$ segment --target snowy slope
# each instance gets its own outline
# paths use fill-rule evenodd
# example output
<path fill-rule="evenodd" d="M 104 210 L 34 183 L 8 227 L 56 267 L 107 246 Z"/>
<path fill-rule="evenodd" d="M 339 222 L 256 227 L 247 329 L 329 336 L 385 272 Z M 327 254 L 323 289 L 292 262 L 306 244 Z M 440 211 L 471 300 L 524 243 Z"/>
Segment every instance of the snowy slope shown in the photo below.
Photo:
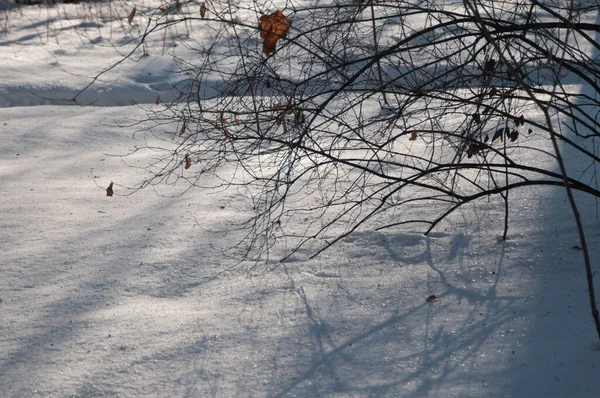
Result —
<path fill-rule="evenodd" d="M 117 127 L 122 121 L 145 117 L 143 109 L 130 103 L 154 103 L 157 92 L 171 84 L 169 57 L 160 55 L 161 43 L 154 54 L 102 81 L 84 100 L 104 107 L 58 106 L 54 99 L 71 97 L 109 57 L 107 47 L 60 44 L 63 54 L 50 44 L 17 44 L 10 33 L 0 47 L 4 76 L 0 86 L 0 106 L 0 129 L 0 395 L 4 397 L 205 397 L 326 397 L 597 397 L 600 390 L 600 351 L 590 315 L 581 253 L 572 248 L 578 243 L 563 190 L 539 188 L 513 192 L 509 241 L 501 242 L 503 207 L 495 198 L 459 211 L 427 238 L 417 229 L 355 233 L 317 258 L 309 261 L 310 246 L 286 263 L 255 267 L 228 250 L 241 236 L 234 223 L 250 215 L 250 205 L 234 191 L 198 190 L 177 198 L 161 197 L 149 189 L 131 194 L 125 188 L 144 177 L 143 171 L 126 166 L 118 155 L 127 153 L 135 145 L 134 128 Z M 597 264 L 599 237 L 595 202 L 581 200 L 594 260 Z M 114 180 L 115 196 L 107 198 L 104 189 Z M 432 304 L 424 300 L 433 293 L 441 300 Z M 32 26 L 18 34 L 36 36 Z M 540 139 L 532 144 L 542 147 L 550 143 Z M 47 64 L 57 56 L 56 67 Z"/>

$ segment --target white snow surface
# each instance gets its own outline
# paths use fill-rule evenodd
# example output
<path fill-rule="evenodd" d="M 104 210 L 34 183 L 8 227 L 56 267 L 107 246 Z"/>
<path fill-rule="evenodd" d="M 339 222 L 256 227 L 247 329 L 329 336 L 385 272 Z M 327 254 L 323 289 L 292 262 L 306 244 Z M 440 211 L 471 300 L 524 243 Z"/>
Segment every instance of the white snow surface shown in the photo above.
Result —
<path fill-rule="evenodd" d="M 360 231 L 313 260 L 308 249 L 286 263 L 254 268 L 227 250 L 241 235 L 229 232 L 232 222 L 251 215 L 243 198 L 230 191 L 193 190 L 178 198 L 161 197 L 149 189 L 127 196 L 119 193 L 120 186 L 140 179 L 140 170 L 126 166 L 117 155 L 132 149 L 134 128 L 116 127 L 120 121 L 144 117 L 144 109 L 131 103 L 152 103 L 181 78 L 171 76 L 172 58 L 156 43 L 148 56 L 126 64 L 101 79 L 76 103 L 102 106 L 64 106 L 98 72 L 123 55 L 108 44 L 107 27 L 89 43 L 66 30 L 45 37 L 45 8 L 29 7 L 14 14 L 9 31 L 0 34 L 0 107 L 0 397 L 433 397 L 600 397 L 600 349 L 591 318 L 582 255 L 572 247 L 580 244 L 563 190 L 540 188 L 512 192 L 509 240 L 497 242 L 503 226 L 503 203 L 493 197 L 459 211 L 426 237 L 416 228 L 386 232 Z M 599 236 L 595 202 L 578 197 L 586 224 L 593 260 L 597 265 Z M 104 189 L 114 180 L 116 196 L 106 197 Z M 430 304 L 424 300 L 433 293 L 441 300 Z M 60 5 L 61 9 L 76 10 L 78 6 Z M 112 40 L 124 33 L 115 28 Z M 540 138 L 536 145 L 550 145 Z"/>

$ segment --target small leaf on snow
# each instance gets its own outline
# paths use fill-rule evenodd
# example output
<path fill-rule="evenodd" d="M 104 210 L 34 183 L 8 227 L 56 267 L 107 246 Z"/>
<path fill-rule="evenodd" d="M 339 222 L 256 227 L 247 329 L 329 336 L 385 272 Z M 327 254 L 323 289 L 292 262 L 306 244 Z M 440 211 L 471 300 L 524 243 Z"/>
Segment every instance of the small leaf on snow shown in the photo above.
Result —
<path fill-rule="evenodd" d="M 136 8 L 135 5 L 128 16 L 128 23 L 131 24 L 136 13 Z"/>
<path fill-rule="evenodd" d="M 191 156 L 190 158 L 189 154 L 186 154 L 185 157 L 185 164 L 184 168 L 187 169 L 189 169 L 191 167 L 192 163 Z"/>
<path fill-rule="evenodd" d="M 107 196 L 111 196 L 112 198 L 113 194 L 113 182 L 111 182 L 109 186 L 106 189 Z"/>
<path fill-rule="evenodd" d="M 184 133 L 186 129 L 187 125 L 187 123 L 186 119 L 184 119 L 182 125 L 182 126 L 180 130 L 179 137 L 181 137 Z"/>
<path fill-rule="evenodd" d="M 437 302 L 441 300 L 437 298 L 436 295 L 431 295 L 425 300 L 428 302 Z"/>
<path fill-rule="evenodd" d="M 204 18 L 205 16 L 206 10 L 206 6 L 205 2 L 203 2 L 200 8 L 200 14 L 201 18 Z"/>
<path fill-rule="evenodd" d="M 417 133 L 418 132 L 415 131 L 411 132 L 411 134 L 409 140 L 413 141 L 417 139 Z"/>
<path fill-rule="evenodd" d="M 283 130 L 284 133 L 287 133 L 288 131 L 287 126 L 287 122 L 286 124 L 285 118 L 282 118 L 282 122 L 281 123 Z"/>
<path fill-rule="evenodd" d="M 156 105 L 159 105 L 161 101 L 160 98 L 160 97 L 158 94 L 156 100 Z"/>
<path fill-rule="evenodd" d="M 574 250 L 578 251 L 582 251 L 583 249 L 583 248 L 577 245 L 575 245 L 571 248 Z"/>

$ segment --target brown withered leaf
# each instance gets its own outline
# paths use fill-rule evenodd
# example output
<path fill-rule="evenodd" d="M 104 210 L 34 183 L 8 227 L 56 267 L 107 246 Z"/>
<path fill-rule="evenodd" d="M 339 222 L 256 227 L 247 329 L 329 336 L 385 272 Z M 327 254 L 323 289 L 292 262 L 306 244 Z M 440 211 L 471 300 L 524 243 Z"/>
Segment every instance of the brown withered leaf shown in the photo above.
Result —
<path fill-rule="evenodd" d="M 200 8 L 200 14 L 201 18 L 204 18 L 206 13 L 206 6 L 205 2 L 203 2 Z"/>
<path fill-rule="evenodd" d="M 414 131 L 412 132 L 411 133 L 411 134 L 409 138 L 410 141 L 413 141 L 417 139 L 417 133 L 418 132 Z"/>
<path fill-rule="evenodd" d="M 224 135 L 228 138 L 230 137 L 230 134 L 225 124 L 226 124 L 224 113 L 224 111 L 222 111 L 220 112 L 219 121 L 224 131 Z"/>
<path fill-rule="evenodd" d="M 470 158 L 474 155 L 476 155 L 480 153 L 480 151 L 485 147 L 480 143 L 474 142 L 470 144 L 468 149 L 467 150 L 467 154 L 468 158 Z"/>
<path fill-rule="evenodd" d="M 190 156 L 186 152 L 185 159 L 185 164 L 184 168 L 187 169 L 189 169 L 190 168 L 192 164 L 192 160 Z"/>
<path fill-rule="evenodd" d="M 583 248 L 581 246 L 575 245 L 571 248 L 574 250 L 579 251 L 583 251 Z"/>
<path fill-rule="evenodd" d="M 132 24 L 133 19 L 135 16 L 136 12 L 136 8 L 135 5 L 128 16 L 128 23 L 131 24 Z"/>
<path fill-rule="evenodd" d="M 157 106 L 158 105 L 159 105 L 161 101 L 160 97 L 158 94 L 155 102 Z"/>
<path fill-rule="evenodd" d="M 264 54 L 269 55 L 275 53 L 276 51 L 277 40 L 286 36 L 293 21 L 293 19 L 285 17 L 282 11 L 278 10 L 270 15 L 264 15 L 259 18 L 260 37 L 264 40 L 263 45 L 263 50 Z"/>
<path fill-rule="evenodd" d="M 186 119 L 184 119 L 182 125 L 182 126 L 180 130 L 179 137 L 181 137 L 184 133 L 186 129 L 187 125 L 187 123 Z"/>
<path fill-rule="evenodd" d="M 281 119 L 281 123 L 283 130 L 283 132 L 286 133 L 288 132 L 287 123 L 286 124 L 285 118 L 283 118 Z"/>
<path fill-rule="evenodd" d="M 107 196 L 111 196 L 112 197 L 114 192 L 113 191 L 113 182 L 111 182 L 109 186 L 106 189 Z"/>
<path fill-rule="evenodd" d="M 485 62 L 483 70 L 484 74 L 491 74 L 495 71 L 496 67 L 496 60 L 492 59 L 490 59 Z"/>
<path fill-rule="evenodd" d="M 494 142 L 498 139 L 500 139 L 502 142 L 503 138 L 504 128 L 500 128 L 500 129 L 496 131 L 492 139 L 492 142 Z"/>
<path fill-rule="evenodd" d="M 429 302 L 437 302 L 441 301 L 440 299 L 435 296 L 437 295 L 429 295 L 431 296 L 427 297 L 426 301 Z"/>

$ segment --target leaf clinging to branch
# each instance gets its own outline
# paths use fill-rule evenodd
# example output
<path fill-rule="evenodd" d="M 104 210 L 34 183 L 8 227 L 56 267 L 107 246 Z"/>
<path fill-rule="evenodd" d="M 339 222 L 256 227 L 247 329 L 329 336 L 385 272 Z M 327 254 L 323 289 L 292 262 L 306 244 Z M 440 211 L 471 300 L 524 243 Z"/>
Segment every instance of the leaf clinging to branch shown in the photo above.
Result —
<path fill-rule="evenodd" d="M 263 50 L 264 54 L 269 55 L 275 53 L 276 51 L 277 40 L 286 36 L 292 23 L 293 19 L 285 17 L 282 11 L 278 10 L 270 15 L 264 15 L 260 17 L 259 21 L 260 37 L 264 40 L 263 45 Z"/>

